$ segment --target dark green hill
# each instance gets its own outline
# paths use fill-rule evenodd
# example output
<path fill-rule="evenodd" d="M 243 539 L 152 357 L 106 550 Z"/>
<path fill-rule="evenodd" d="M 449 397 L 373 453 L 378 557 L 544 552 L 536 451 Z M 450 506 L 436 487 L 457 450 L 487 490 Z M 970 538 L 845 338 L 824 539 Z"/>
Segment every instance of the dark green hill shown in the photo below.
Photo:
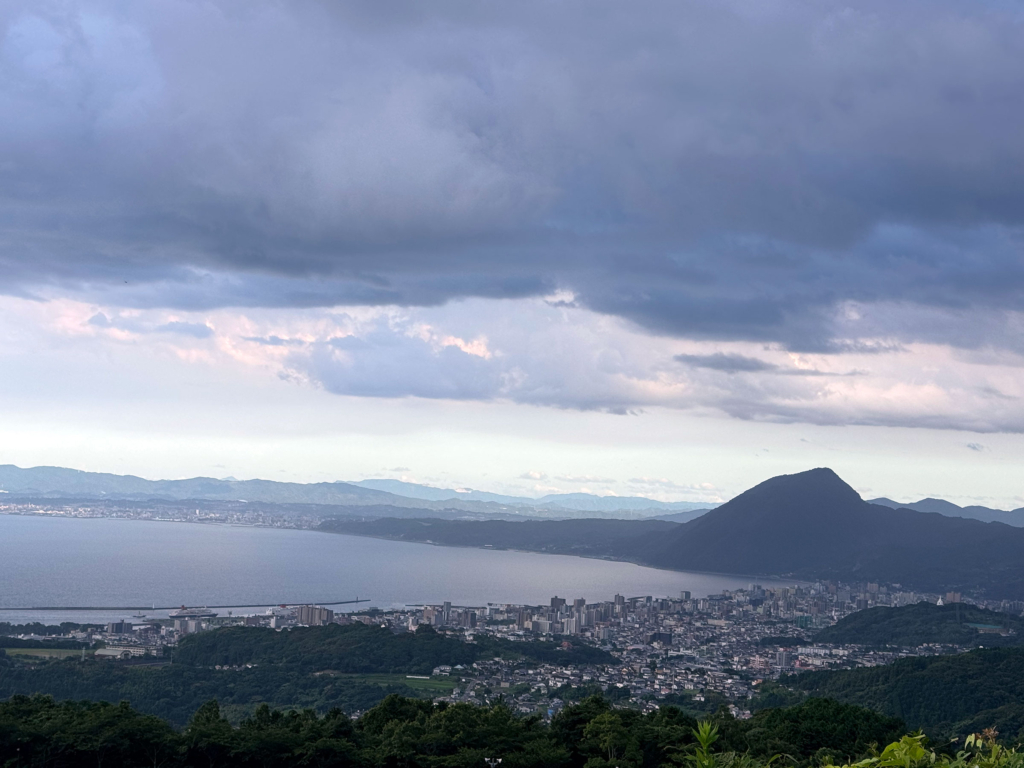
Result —
<path fill-rule="evenodd" d="M 182 640 L 170 665 L 136 666 L 107 661 L 73 659 L 29 664 L 7 657 L 0 648 L 0 700 L 16 694 L 46 693 L 60 700 L 86 699 L 130 702 L 132 706 L 182 725 L 203 702 L 216 698 L 236 716 L 250 713 L 260 702 L 279 707 L 313 708 L 323 712 L 337 706 L 349 711 L 368 709 L 390 693 L 417 696 L 406 675 L 429 675 L 435 666 L 466 664 L 498 656 L 564 665 L 608 664 L 616 659 L 598 648 L 579 644 L 568 650 L 553 642 L 513 642 L 481 637 L 474 644 L 444 636 L 426 626 L 416 633 L 395 634 L 378 626 L 354 625 L 299 628 L 281 632 L 253 627 L 233 627 L 191 635 Z M 436 695 L 436 691 L 425 689 L 420 695 Z"/>
<path fill-rule="evenodd" d="M 4 765 L 56 768 L 166 766 L 228 766 L 270 768 L 302 766 L 344 766 L 348 768 L 449 768 L 485 765 L 490 756 L 499 755 L 504 765 L 521 768 L 577 768 L 619 765 L 646 768 L 684 764 L 680 758 L 692 751 L 696 721 L 672 706 L 645 714 L 634 709 L 613 709 L 603 698 L 591 697 L 560 710 L 548 724 L 536 716 L 521 717 L 503 703 L 480 706 L 427 702 L 391 695 L 354 721 L 337 709 L 320 716 L 314 711 L 281 711 L 262 705 L 236 726 L 224 717 L 227 711 L 216 702 L 204 703 L 181 732 L 156 718 L 123 705 L 85 701 L 57 702 L 37 695 L 0 702 L 0 758 Z M 864 756 L 873 748 L 896 739 L 902 732 L 901 724 L 864 710 L 829 702 L 811 701 L 789 710 L 759 713 L 749 720 L 734 720 L 726 714 L 715 717 L 719 732 L 713 751 L 739 753 L 743 756 L 717 754 L 713 764 L 762 767 L 773 754 L 785 753 L 785 765 L 807 768 L 831 757 L 841 763 Z M 994 766 L 1016 765 L 1004 760 Z"/>
<path fill-rule="evenodd" d="M 977 650 L 957 655 L 906 658 L 885 666 L 847 670 L 806 673 L 782 679 L 784 684 L 813 696 L 825 697 L 870 708 L 882 713 L 903 719 L 911 728 L 921 728 L 933 736 L 942 737 L 977 732 L 988 727 L 996 727 L 1003 737 L 1011 741 L 1024 737 L 1024 647 Z"/>
<path fill-rule="evenodd" d="M 859 644 L 871 646 L 917 646 L 928 643 L 992 647 L 1018 645 L 1024 642 L 1024 620 L 1018 617 L 965 604 L 939 605 L 923 602 L 917 604 L 896 608 L 878 607 L 856 612 L 818 633 L 815 637 L 817 643 L 846 644 Z"/>
<path fill-rule="evenodd" d="M 236 666 L 247 664 L 270 665 L 291 665 L 309 670 L 329 670 L 345 673 L 399 673 L 428 674 L 438 665 L 468 665 L 478 660 L 503 655 L 521 657 L 541 662 L 548 661 L 565 665 L 614 663 L 614 657 L 596 647 L 578 644 L 567 650 L 552 642 L 513 642 L 480 635 L 472 644 L 437 633 L 428 626 L 421 626 L 417 632 L 396 634 L 385 628 L 361 624 L 341 625 L 332 624 L 322 627 L 303 627 L 280 632 L 271 629 L 248 627 L 232 627 L 186 636 L 180 643 L 174 655 L 175 664 L 197 667 Z"/>
<path fill-rule="evenodd" d="M 785 575 L 810 579 L 825 578 L 902 584 L 910 588 L 932 591 L 982 591 L 994 597 L 1024 597 L 1024 528 L 868 504 L 830 469 L 820 468 L 797 474 L 775 477 L 749 490 L 720 507 L 651 541 L 645 561 L 660 567 L 728 573 Z"/>

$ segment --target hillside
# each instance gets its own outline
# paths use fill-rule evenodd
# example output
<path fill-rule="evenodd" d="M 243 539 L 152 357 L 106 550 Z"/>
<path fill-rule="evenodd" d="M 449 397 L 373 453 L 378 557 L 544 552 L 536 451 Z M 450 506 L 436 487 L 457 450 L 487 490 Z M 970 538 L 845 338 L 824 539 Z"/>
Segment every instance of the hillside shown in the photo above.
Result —
<path fill-rule="evenodd" d="M 669 514 L 663 514 L 657 515 L 654 519 L 678 523 L 684 523 L 695 519 L 707 513 L 711 509 L 707 508 L 692 509 L 694 510 L 676 512 Z"/>
<path fill-rule="evenodd" d="M 619 765 L 651 768 L 681 764 L 679 756 L 693 749 L 697 720 L 671 706 L 645 714 L 633 709 L 613 709 L 608 701 L 594 695 L 564 708 L 548 722 L 536 715 L 523 717 L 502 702 L 483 705 L 440 703 L 390 696 L 354 721 L 341 711 L 285 711 L 254 703 L 252 716 L 237 724 L 240 713 L 213 700 L 201 706 L 184 730 L 128 706 L 77 700 L 60 702 L 43 696 L 0 702 L 0 757 L 8 765 L 56 768 L 166 766 L 258 766 L 262 768 L 293 768 L 297 766 L 344 766 L 348 768 L 437 768 L 485 765 L 489 755 L 499 754 L 504 765 L 521 768 L 577 768 Z M 840 763 L 868 755 L 873 748 L 891 742 L 904 732 L 902 723 L 869 711 L 826 701 L 810 701 L 789 709 L 760 712 L 748 721 L 719 716 L 713 754 L 703 764 L 759 768 L 774 763 L 773 755 L 785 754 L 786 764 L 802 768 L 821 764 L 823 756 L 833 757 Z M 975 760 L 958 762 L 958 768 L 1013 768 L 1013 760 Z"/>
<path fill-rule="evenodd" d="M 1024 647 L 979 650 L 949 656 L 905 658 L 885 666 L 848 670 L 806 673 L 783 678 L 784 684 L 813 696 L 825 697 L 870 708 L 885 714 L 901 718 L 912 728 L 922 728 L 932 736 L 945 737 L 976 732 L 994 726 L 1006 740 L 1013 741 L 1024 737 Z"/>
<path fill-rule="evenodd" d="M 507 655 L 563 665 L 613 663 L 614 657 L 594 646 L 578 645 L 566 650 L 551 642 L 528 642 L 514 643 L 482 635 L 472 643 L 445 636 L 424 625 L 415 632 L 396 634 L 385 628 L 356 624 L 343 626 L 332 624 L 322 627 L 295 628 L 286 632 L 250 627 L 230 627 L 188 636 L 182 640 L 174 655 L 175 664 L 198 667 L 233 666 L 248 664 L 271 665 L 291 665 L 312 670 L 330 670 L 347 673 L 402 673 L 429 674 L 438 665 L 468 665 L 481 659 Z"/>
<path fill-rule="evenodd" d="M 188 636 L 179 644 L 171 664 L 159 666 L 135 666 L 95 660 L 24 663 L 10 659 L 0 648 L 0 700 L 18 694 L 43 693 L 56 699 L 126 701 L 142 711 L 164 717 L 180 727 L 202 705 L 214 698 L 237 717 L 250 713 L 261 702 L 278 707 L 312 708 L 325 712 L 337 706 L 352 712 L 373 706 L 390 693 L 432 696 L 446 692 L 458 682 L 426 684 L 405 678 L 407 674 L 429 675 L 436 665 L 469 665 L 478 660 L 499 657 L 565 665 L 608 664 L 615 658 L 595 647 L 578 643 L 568 650 L 553 642 L 514 642 L 488 637 L 470 643 L 441 635 L 425 626 L 415 633 L 396 634 L 376 626 L 355 625 L 296 628 L 285 632 L 249 627 L 231 627 Z"/>
<path fill-rule="evenodd" d="M 729 573 L 786 575 L 806 579 L 829 578 L 900 583 L 909 588 L 932 591 L 981 590 L 994 597 L 1019 597 L 1024 595 L 1024 529 L 1004 525 L 868 504 L 830 469 L 816 469 L 797 474 L 775 477 L 747 491 L 718 508 L 661 536 L 661 543 L 647 553 L 646 562 L 660 567 Z"/>
<path fill-rule="evenodd" d="M 592 519 L 551 521 L 459 521 L 435 519 L 404 519 L 386 518 L 362 521 L 338 518 L 326 521 L 320 526 L 320 530 L 390 539 L 482 548 L 513 549 L 553 554 L 562 554 L 630 560 L 642 562 L 650 541 L 678 528 L 678 524 L 661 520 L 645 520 L 641 521 Z"/>
<path fill-rule="evenodd" d="M 815 642 L 819 643 L 914 647 L 929 643 L 989 647 L 1018 645 L 1024 642 L 1024 621 L 1020 617 L 988 610 L 965 604 L 939 606 L 926 602 L 895 608 L 877 607 L 850 614 L 832 626 L 824 629 L 815 636 Z M 978 631 L 985 628 L 1001 628 L 1009 634 L 1000 634 Z"/>

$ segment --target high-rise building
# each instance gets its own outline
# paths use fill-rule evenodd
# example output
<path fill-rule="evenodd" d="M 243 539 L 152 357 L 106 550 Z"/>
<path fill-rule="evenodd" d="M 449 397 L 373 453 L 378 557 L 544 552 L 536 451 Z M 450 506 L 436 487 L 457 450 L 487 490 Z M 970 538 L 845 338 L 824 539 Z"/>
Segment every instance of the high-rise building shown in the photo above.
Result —
<path fill-rule="evenodd" d="M 203 621 L 196 619 L 174 619 L 174 629 L 181 634 L 190 634 L 202 631 L 203 627 Z"/>
<path fill-rule="evenodd" d="M 330 609 L 318 606 L 310 605 L 298 606 L 297 615 L 297 621 L 299 625 L 314 626 L 323 626 L 332 622 L 334 618 L 334 611 Z"/>
<path fill-rule="evenodd" d="M 551 598 L 550 606 L 553 611 L 558 611 L 566 605 L 566 600 L 562 598 L 556 596 Z"/>

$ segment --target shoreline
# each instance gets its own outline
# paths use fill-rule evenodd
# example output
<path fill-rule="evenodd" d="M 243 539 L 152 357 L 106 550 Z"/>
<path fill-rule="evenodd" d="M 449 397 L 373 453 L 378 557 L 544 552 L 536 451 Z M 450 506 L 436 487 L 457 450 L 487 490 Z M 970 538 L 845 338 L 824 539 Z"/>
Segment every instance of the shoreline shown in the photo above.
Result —
<path fill-rule="evenodd" d="M 369 534 L 326 530 L 299 526 L 279 526 L 215 521 L 125 517 L 113 515 L 96 516 L 41 512 L 0 512 L 0 515 L 87 520 L 116 520 L 138 522 L 172 523 L 221 526 L 228 528 L 299 531 L 338 536 L 347 536 L 408 544 L 417 544 L 441 548 L 464 549 L 479 551 L 502 551 L 547 556 L 574 557 L 582 559 L 631 564 L 638 567 L 665 572 L 719 577 L 767 580 L 798 585 L 806 585 L 814 582 L 793 577 L 763 574 L 748 574 L 675 569 L 619 558 L 573 553 L 553 552 L 494 546 L 476 546 L 413 540 Z"/>

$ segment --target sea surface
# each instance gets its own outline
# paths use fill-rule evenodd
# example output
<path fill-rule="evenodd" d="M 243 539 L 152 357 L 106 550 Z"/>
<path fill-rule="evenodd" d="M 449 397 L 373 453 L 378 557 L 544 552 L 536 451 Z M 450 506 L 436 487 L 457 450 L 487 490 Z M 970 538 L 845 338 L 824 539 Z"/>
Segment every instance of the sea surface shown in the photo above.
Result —
<path fill-rule="evenodd" d="M 370 602 L 338 609 L 386 608 L 449 601 L 454 605 L 481 606 L 491 603 L 546 604 L 555 595 L 571 599 L 583 597 L 589 602 L 609 600 L 617 593 L 627 596 L 677 596 L 682 589 L 700 597 L 749 584 L 751 578 L 659 570 L 620 562 L 512 551 L 443 547 L 301 530 L 133 520 L 0 515 L 0 621 L 58 623 L 62 621 L 99 622 L 137 615 L 167 616 L 167 610 L 126 611 L 122 607 L 230 605 L 251 607 L 232 610 L 236 615 L 262 611 L 267 605 L 330 602 L 368 597 Z M 103 610 L 9 610 L 13 608 L 78 607 L 107 607 Z M 765 585 L 780 583 L 758 578 Z"/>

